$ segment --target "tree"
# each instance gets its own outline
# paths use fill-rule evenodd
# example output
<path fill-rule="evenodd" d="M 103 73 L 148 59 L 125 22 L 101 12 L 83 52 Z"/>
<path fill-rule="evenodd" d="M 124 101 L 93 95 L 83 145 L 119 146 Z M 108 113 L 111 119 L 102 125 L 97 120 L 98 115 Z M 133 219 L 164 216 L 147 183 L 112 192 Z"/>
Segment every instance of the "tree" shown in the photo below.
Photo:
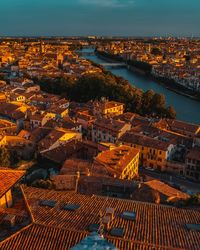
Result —
<path fill-rule="evenodd" d="M 72 90 L 72 96 L 71 96 L 75 101 L 86 102 L 92 99 L 97 99 L 103 96 L 106 96 L 104 90 L 105 92 L 105 85 L 106 85 L 104 77 L 99 75 L 87 75 L 89 76 L 84 76 L 79 79 L 76 84 Z"/>
<path fill-rule="evenodd" d="M 31 186 L 45 189 L 53 189 L 54 187 L 53 182 L 50 180 L 46 180 L 40 179 L 35 181 L 34 181 Z"/>
<path fill-rule="evenodd" d="M 10 161 L 10 153 L 8 149 L 4 146 L 0 148 L 0 165 L 3 166 L 7 167 L 10 166 L 11 162 Z"/>
<path fill-rule="evenodd" d="M 142 101 L 142 113 L 145 114 L 149 114 L 151 113 L 152 105 L 153 98 L 155 94 L 156 93 L 152 90 L 150 90 L 146 91 L 144 94 L 143 92 Z"/>
<path fill-rule="evenodd" d="M 126 80 L 121 77 L 115 76 L 109 72 L 104 71 L 104 72 L 97 74 L 88 74 L 81 77 L 79 79 L 67 78 L 45 79 L 35 81 L 40 85 L 42 90 L 50 93 L 57 94 L 70 99 L 72 101 L 82 102 L 86 102 L 90 100 L 100 99 L 102 97 L 107 97 L 108 99 L 124 103 L 126 108 L 126 111 L 135 112 L 141 115 L 155 115 L 159 117 L 163 117 L 167 116 L 174 117 L 173 111 L 170 107 L 169 113 L 166 108 L 165 96 L 162 94 L 155 94 L 153 90 L 150 90 L 144 93 L 142 90 L 138 89 L 132 85 Z"/>
<path fill-rule="evenodd" d="M 142 97 L 136 93 L 134 93 L 132 99 L 133 97 L 132 102 L 132 106 L 131 110 L 137 113 L 141 113 L 142 99 Z"/>
<path fill-rule="evenodd" d="M 158 115 L 163 114 L 163 112 L 165 109 L 166 103 L 165 96 L 162 94 L 160 94 L 156 93 L 153 97 L 152 101 L 153 109 L 156 113 Z"/>
<path fill-rule="evenodd" d="M 176 117 L 176 112 L 174 108 L 175 107 L 169 106 L 167 109 L 167 117 L 173 119 L 177 118 Z"/>

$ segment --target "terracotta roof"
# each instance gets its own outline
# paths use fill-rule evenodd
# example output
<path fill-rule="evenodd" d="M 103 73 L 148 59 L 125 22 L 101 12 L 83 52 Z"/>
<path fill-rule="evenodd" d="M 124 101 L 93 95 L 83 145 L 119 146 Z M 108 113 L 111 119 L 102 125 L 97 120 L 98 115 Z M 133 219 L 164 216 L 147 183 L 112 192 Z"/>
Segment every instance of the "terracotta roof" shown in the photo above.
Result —
<path fill-rule="evenodd" d="M 40 149 L 40 151 L 47 149 L 50 147 L 65 134 L 65 132 L 55 129 L 53 129 L 45 138 L 40 141 L 38 145 Z"/>
<path fill-rule="evenodd" d="M 18 136 L 24 138 L 26 136 L 30 136 L 30 132 L 26 130 L 21 130 L 18 134 Z"/>
<path fill-rule="evenodd" d="M 6 128 L 11 127 L 9 128 L 16 127 L 16 124 L 6 120 L 0 119 L 0 128 Z"/>
<path fill-rule="evenodd" d="M 178 197 L 180 199 L 185 199 L 189 198 L 189 195 L 178 190 L 158 180 L 154 180 L 146 182 L 143 184 L 146 185 L 151 188 L 159 192 L 168 197 Z"/>
<path fill-rule="evenodd" d="M 25 116 L 25 114 L 19 110 L 16 109 L 20 108 L 16 105 L 11 103 L 1 103 L 0 108 L 0 114 L 16 119 L 24 118 Z"/>
<path fill-rule="evenodd" d="M 167 123 L 171 130 L 177 130 L 175 129 L 181 130 L 185 130 L 187 133 L 187 131 L 192 133 L 196 133 L 200 127 L 199 125 L 185 122 L 177 120 L 166 119 Z"/>
<path fill-rule="evenodd" d="M 119 106 L 124 106 L 124 104 L 119 102 L 113 101 L 107 101 L 109 102 L 105 102 L 104 105 L 105 109 L 108 109 Z"/>
<path fill-rule="evenodd" d="M 134 118 L 136 115 L 135 113 L 128 112 L 120 115 L 118 115 L 113 118 L 115 119 L 127 122 L 131 122 Z"/>
<path fill-rule="evenodd" d="M 35 128 L 31 133 L 30 131 L 30 140 L 32 140 L 34 142 L 38 142 L 42 139 L 46 137 L 51 131 L 53 129 L 49 128 L 51 129 L 44 127 L 37 127 L 39 128 Z"/>
<path fill-rule="evenodd" d="M 139 155 L 139 150 L 128 146 L 120 146 L 113 149 L 104 151 L 99 154 L 95 159 L 95 162 L 108 166 L 109 169 L 113 169 L 111 170 L 118 175 L 118 178 L 122 173 L 123 171 L 127 166 L 133 159 L 135 157 L 138 155 Z"/>
<path fill-rule="evenodd" d="M 64 119 L 52 119 L 46 122 L 48 123 L 45 123 L 45 127 L 58 128 L 70 129 L 74 129 L 78 126 L 80 126 L 80 124 L 74 121 L 69 117 L 65 117 Z"/>
<path fill-rule="evenodd" d="M 92 167 L 92 163 L 88 161 L 79 159 L 67 159 L 64 163 L 61 169 L 60 173 L 63 174 L 77 174 L 78 170 L 81 174 L 86 174 L 90 171 Z"/>
<path fill-rule="evenodd" d="M 172 144 L 182 144 L 187 145 L 192 143 L 192 138 L 189 137 L 172 131 L 167 130 L 163 130 L 151 125 L 151 124 L 149 125 L 139 125 L 132 128 L 131 131 L 135 133 L 146 135 L 149 137 L 153 138 L 157 138 L 161 140 L 163 139 L 169 141 L 171 141 Z"/>
<path fill-rule="evenodd" d="M 29 250 L 39 249 L 41 250 L 54 249 L 65 250 L 69 249 L 80 242 L 81 240 L 87 236 L 87 232 L 82 232 L 63 230 L 59 228 L 49 227 L 43 225 L 31 224 L 18 232 L 6 240 L 1 243 L 0 242 L 0 246 L 1 250 L 20 250 L 24 249 Z"/>
<path fill-rule="evenodd" d="M 77 245 L 86 237 L 90 234 L 88 232 L 68 230 L 64 230 L 60 228 L 41 225 L 35 224 L 31 224 L 13 235 L 7 239 L 0 243 L 1 250 L 23 250 L 21 249 L 32 250 L 38 249 L 42 250 L 53 249 L 58 249 L 58 245 L 60 250 L 68 250 Z M 162 247 L 157 247 L 154 245 L 149 245 L 148 243 L 138 242 L 132 242 L 125 240 L 119 239 L 115 237 L 105 237 L 105 239 L 116 247 L 116 249 L 137 250 L 175 250 L 174 248 Z"/>
<path fill-rule="evenodd" d="M 120 142 L 121 141 L 125 143 L 140 145 L 146 147 L 154 148 L 157 149 L 165 151 L 167 150 L 170 144 L 172 144 L 171 141 L 167 141 L 167 142 L 160 140 L 149 137 L 138 133 L 136 133 L 133 131 L 128 131 L 120 138 Z"/>
<path fill-rule="evenodd" d="M 24 171 L 19 171 L 4 169 L 6 170 L 0 169 L 0 198 L 11 188 L 15 185 L 17 181 L 18 181 L 22 178 L 25 173 Z"/>
<path fill-rule="evenodd" d="M 31 114 L 30 117 L 30 121 L 42 121 L 44 119 L 45 115 L 46 114 L 34 113 L 36 114 Z"/>
<path fill-rule="evenodd" d="M 88 121 L 94 121 L 95 119 L 95 117 L 89 114 L 87 114 L 83 112 L 79 112 L 76 114 L 76 118 L 80 120 L 80 119 L 83 120 L 90 122 Z"/>
<path fill-rule="evenodd" d="M 116 120 L 112 119 L 100 118 L 102 119 L 97 119 L 94 123 L 94 128 L 100 129 L 109 130 L 119 133 L 127 124 L 126 122 Z"/>
<path fill-rule="evenodd" d="M 152 122 L 152 120 L 146 117 L 141 117 L 143 116 L 136 115 L 132 121 L 131 122 L 132 126 L 134 127 L 140 125 L 145 125 L 149 126 Z"/>
<path fill-rule="evenodd" d="M 55 148 L 51 150 L 46 151 L 41 154 L 44 157 L 54 162 L 59 163 L 63 163 L 66 159 L 71 157 L 75 154 L 77 154 L 81 149 L 82 151 L 82 145 L 74 140 L 67 142 L 63 145 Z"/>
<path fill-rule="evenodd" d="M 194 224 L 200 224 L 200 212 L 196 210 L 186 209 L 180 209 L 173 207 L 148 203 L 126 200 L 96 196 L 95 195 L 89 196 L 77 194 L 73 192 L 65 192 L 61 191 L 45 190 L 29 187 L 24 187 L 24 192 L 35 222 L 37 224 L 48 226 L 45 237 L 36 237 L 37 244 L 35 246 L 42 244 L 48 236 L 52 228 L 61 228 L 67 230 L 80 232 L 87 232 L 89 224 L 99 223 L 99 214 L 100 210 L 104 213 L 107 207 L 112 207 L 115 211 L 114 218 L 110 223 L 111 228 L 120 227 L 124 229 L 124 237 L 111 237 L 109 233 L 105 233 L 105 237 L 117 247 L 120 249 L 166 249 L 170 250 L 175 249 L 199 250 L 200 240 L 200 231 L 188 230 L 186 226 L 187 223 Z M 125 211 L 133 211 L 136 215 L 135 221 L 126 220 L 121 217 L 121 214 Z M 67 203 L 80 204 L 79 210 L 71 211 L 62 210 L 62 206 Z M 45 207 L 39 205 L 39 200 L 55 200 L 56 204 L 54 208 Z M 30 234 L 25 234 L 28 241 L 33 241 L 29 237 Z M 26 244 L 21 241 L 15 241 L 21 244 Z M 57 238 L 54 236 L 52 241 Z"/>

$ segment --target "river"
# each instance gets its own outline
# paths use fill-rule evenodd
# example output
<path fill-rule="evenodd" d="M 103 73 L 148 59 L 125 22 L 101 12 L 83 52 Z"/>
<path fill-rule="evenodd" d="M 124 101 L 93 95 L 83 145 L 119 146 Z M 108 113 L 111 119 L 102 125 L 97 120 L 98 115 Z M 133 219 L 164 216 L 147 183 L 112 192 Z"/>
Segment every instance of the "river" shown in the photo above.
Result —
<path fill-rule="evenodd" d="M 177 119 L 193 123 L 200 124 L 200 102 L 181 95 L 169 90 L 155 81 L 151 80 L 144 76 L 131 72 L 125 68 L 106 68 L 110 71 L 115 75 L 120 76 L 129 81 L 131 85 L 133 85 L 145 91 L 149 89 L 151 89 L 158 93 L 162 93 L 165 95 L 166 99 L 167 105 L 172 105 L 175 109 L 177 113 Z M 84 58 L 94 61 L 96 63 L 101 64 L 106 63 L 106 61 L 102 59 L 101 59 L 94 54 L 90 55 L 84 55 Z M 93 52 L 93 49 L 89 48 L 85 48 L 80 52 Z"/>

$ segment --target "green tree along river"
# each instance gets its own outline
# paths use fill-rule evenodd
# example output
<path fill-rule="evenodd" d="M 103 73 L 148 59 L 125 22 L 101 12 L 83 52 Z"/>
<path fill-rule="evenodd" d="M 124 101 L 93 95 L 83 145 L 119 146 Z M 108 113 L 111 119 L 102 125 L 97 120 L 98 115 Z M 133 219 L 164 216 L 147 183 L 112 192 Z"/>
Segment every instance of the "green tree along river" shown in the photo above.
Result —
<path fill-rule="evenodd" d="M 172 105 L 175 109 L 177 113 L 177 119 L 189 122 L 194 123 L 200 124 L 200 102 L 176 93 L 168 89 L 156 82 L 147 78 L 147 77 L 131 72 L 125 68 L 112 68 L 108 67 L 107 70 L 111 71 L 114 75 L 123 77 L 123 78 L 127 80 L 133 85 L 140 89 L 146 91 L 150 89 L 154 90 L 155 92 L 164 94 L 166 98 L 167 105 Z M 101 64 L 106 63 L 106 61 L 102 59 L 101 59 L 95 55 L 87 55 L 87 54 L 83 57 L 96 63 Z M 84 52 L 93 52 L 93 49 L 89 48 L 86 48 L 81 51 Z"/>

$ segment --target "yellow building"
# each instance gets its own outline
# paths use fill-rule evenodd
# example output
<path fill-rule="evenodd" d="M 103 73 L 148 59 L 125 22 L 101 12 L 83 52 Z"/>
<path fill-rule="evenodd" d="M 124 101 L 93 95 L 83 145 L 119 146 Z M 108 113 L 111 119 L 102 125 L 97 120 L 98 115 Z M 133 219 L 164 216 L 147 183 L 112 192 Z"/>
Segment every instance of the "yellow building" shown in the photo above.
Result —
<path fill-rule="evenodd" d="M 95 159 L 94 170 L 95 168 L 95 174 L 98 174 L 103 173 L 103 175 L 121 179 L 127 179 L 131 180 L 132 179 L 138 175 L 139 155 L 139 150 L 136 149 L 128 146 L 120 146 L 113 149 L 101 152 Z"/>
<path fill-rule="evenodd" d="M 63 118 L 67 116 L 68 116 L 69 110 L 68 108 L 61 108 L 57 107 L 59 108 L 54 108 L 51 110 L 47 111 L 46 116 L 47 117 L 52 119 L 55 118 Z"/>
<path fill-rule="evenodd" d="M 93 107 L 94 116 L 95 115 L 101 115 L 105 117 L 110 117 L 119 115 L 123 114 L 124 110 L 124 104 L 122 103 L 117 102 L 113 101 L 110 101 L 102 99 L 101 101 L 94 102 Z"/>
<path fill-rule="evenodd" d="M 13 204 L 12 193 L 12 189 L 17 182 L 24 176 L 25 172 L 23 171 L 17 171 L 13 170 L 1 169 L 0 172 L 0 208 L 7 208 L 12 206 Z"/>
<path fill-rule="evenodd" d="M 140 151 L 140 165 L 144 167 L 148 167 L 164 171 L 166 170 L 166 165 L 167 161 L 171 159 L 171 157 L 175 151 L 175 146 L 169 142 L 162 141 L 139 134 L 136 134 L 131 132 L 127 132 L 120 138 L 120 142 L 125 145 L 128 145 L 137 149 Z"/>

